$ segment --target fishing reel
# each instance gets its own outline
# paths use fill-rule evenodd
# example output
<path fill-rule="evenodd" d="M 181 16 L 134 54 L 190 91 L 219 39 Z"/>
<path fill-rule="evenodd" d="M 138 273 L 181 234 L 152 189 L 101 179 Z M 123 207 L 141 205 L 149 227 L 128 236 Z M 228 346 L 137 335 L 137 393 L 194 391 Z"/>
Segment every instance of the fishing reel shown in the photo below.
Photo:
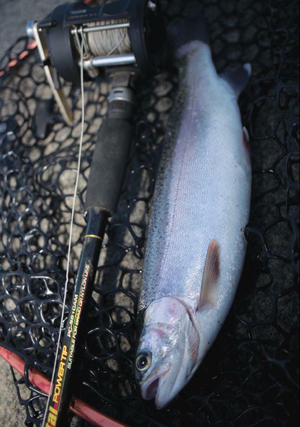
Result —
<path fill-rule="evenodd" d="M 63 4 L 55 8 L 52 13 L 40 22 L 30 21 L 27 26 L 27 34 L 35 39 L 48 82 L 62 114 L 68 124 L 72 124 L 72 114 L 61 89 L 60 77 L 67 81 L 77 84 L 80 82 L 80 50 L 83 45 L 83 64 L 85 80 L 97 77 L 102 67 L 120 67 L 131 66 L 136 71 L 146 74 L 157 73 L 164 60 L 166 36 L 162 14 L 157 0 L 119 0 L 96 6 L 91 6 L 83 2 L 69 3 Z"/>

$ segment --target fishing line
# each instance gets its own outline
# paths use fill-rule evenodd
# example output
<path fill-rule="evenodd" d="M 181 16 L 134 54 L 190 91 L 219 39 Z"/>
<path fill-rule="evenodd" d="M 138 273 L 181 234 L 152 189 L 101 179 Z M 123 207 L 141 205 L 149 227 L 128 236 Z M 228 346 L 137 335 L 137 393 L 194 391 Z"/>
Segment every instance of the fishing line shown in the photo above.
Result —
<path fill-rule="evenodd" d="M 70 230 L 68 246 L 67 258 L 66 277 L 64 288 L 63 304 L 58 338 L 53 369 L 50 385 L 50 391 L 48 395 L 46 406 L 43 419 L 42 427 L 45 427 L 46 419 L 49 407 L 50 400 L 53 387 L 59 353 L 59 346 L 61 338 L 63 325 L 64 321 L 64 317 L 66 301 L 67 290 L 67 286 L 69 279 L 70 258 L 71 254 L 72 238 L 76 200 L 79 181 L 81 161 L 85 117 L 84 89 L 83 68 L 83 40 L 80 46 L 80 76 L 81 98 L 82 109 L 81 116 L 81 131 L 80 135 L 79 148 L 76 176 L 72 206 L 71 218 L 70 225 Z"/>
<path fill-rule="evenodd" d="M 88 44 L 91 51 L 94 55 L 99 56 L 109 56 L 113 53 L 118 54 L 124 54 L 132 52 L 130 40 L 127 28 L 123 28 L 119 29 L 101 30 L 89 33 L 88 32 L 87 38 Z M 126 20 L 112 20 L 110 21 L 101 22 L 94 24 L 90 24 L 89 26 L 99 25 L 98 26 L 127 22 Z"/>

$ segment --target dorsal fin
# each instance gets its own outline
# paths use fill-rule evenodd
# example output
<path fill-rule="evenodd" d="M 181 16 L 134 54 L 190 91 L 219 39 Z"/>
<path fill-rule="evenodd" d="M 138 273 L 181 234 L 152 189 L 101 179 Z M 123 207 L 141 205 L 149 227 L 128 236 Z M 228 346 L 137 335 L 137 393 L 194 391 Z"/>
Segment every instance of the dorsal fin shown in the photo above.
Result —
<path fill-rule="evenodd" d="M 251 75 L 251 64 L 247 63 L 247 64 L 237 66 L 236 68 L 232 69 L 230 69 L 220 75 L 220 77 L 224 79 L 231 87 L 235 94 L 237 98 L 246 86 L 248 82 Z"/>
<path fill-rule="evenodd" d="M 216 301 L 218 285 L 218 281 L 220 274 L 220 246 L 217 240 L 212 240 L 209 245 L 207 252 L 202 281 L 200 298 L 197 310 L 200 310 L 204 308 L 209 308 L 214 306 Z"/>

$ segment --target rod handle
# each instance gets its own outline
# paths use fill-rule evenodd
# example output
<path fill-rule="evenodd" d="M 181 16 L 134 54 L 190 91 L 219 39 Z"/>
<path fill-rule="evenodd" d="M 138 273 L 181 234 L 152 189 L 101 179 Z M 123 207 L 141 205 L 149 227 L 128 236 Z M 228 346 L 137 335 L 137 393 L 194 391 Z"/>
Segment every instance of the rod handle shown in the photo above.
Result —
<path fill-rule="evenodd" d="M 107 212 L 111 217 L 115 213 L 125 173 L 131 142 L 133 138 L 133 126 L 126 120 L 119 118 L 113 118 L 108 117 L 103 122 L 100 128 L 94 152 L 87 189 L 85 208 L 87 210 L 91 208 L 98 208 Z"/>

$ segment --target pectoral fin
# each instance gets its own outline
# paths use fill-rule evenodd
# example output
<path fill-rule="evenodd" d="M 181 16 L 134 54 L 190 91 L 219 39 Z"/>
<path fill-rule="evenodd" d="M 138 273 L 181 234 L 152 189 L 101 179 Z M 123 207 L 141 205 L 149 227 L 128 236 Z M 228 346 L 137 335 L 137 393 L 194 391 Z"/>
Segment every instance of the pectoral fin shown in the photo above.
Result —
<path fill-rule="evenodd" d="M 222 78 L 230 85 L 236 95 L 237 98 L 246 86 L 248 82 L 251 75 L 251 64 L 247 63 L 249 64 L 240 65 L 233 69 L 229 70 L 219 76 Z"/>
<path fill-rule="evenodd" d="M 197 311 L 205 308 L 210 308 L 214 306 L 216 302 L 218 287 L 218 281 L 220 274 L 220 246 L 217 240 L 212 240 L 209 245 L 206 257 L 202 282 L 201 288 L 201 292 L 198 306 Z"/>

